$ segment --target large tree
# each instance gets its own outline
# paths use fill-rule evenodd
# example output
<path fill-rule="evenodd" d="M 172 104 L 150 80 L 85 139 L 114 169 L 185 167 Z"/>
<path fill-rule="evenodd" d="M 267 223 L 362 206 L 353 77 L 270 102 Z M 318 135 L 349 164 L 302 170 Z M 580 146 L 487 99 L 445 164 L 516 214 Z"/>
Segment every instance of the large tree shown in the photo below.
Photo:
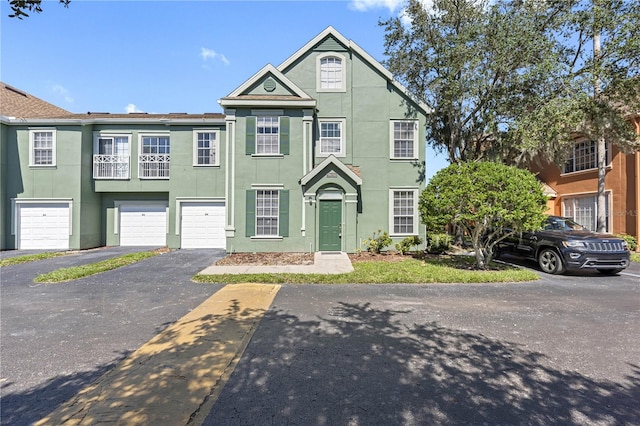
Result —
<path fill-rule="evenodd" d="M 26 12 L 31 12 L 42 13 L 42 0 L 8 0 L 12 9 L 12 13 L 8 15 L 11 18 L 15 18 L 22 19 L 30 15 Z M 67 8 L 71 0 L 59 0 L 59 3 L 63 4 Z"/>
<path fill-rule="evenodd" d="M 539 8 L 532 2 L 519 2 L 479 0 L 434 0 L 428 9 L 421 0 L 409 0 L 403 19 L 393 18 L 381 23 L 385 28 L 385 53 L 388 57 L 387 66 L 409 89 L 413 94 L 431 106 L 435 111 L 427 118 L 427 139 L 435 148 L 447 152 L 450 162 L 482 160 L 502 161 L 517 140 L 507 133 L 523 110 L 535 109 L 534 103 L 542 95 L 552 90 L 552 73 L 557 72 L 555 65 L 562 53 L 558 49 L 552 33 L 559 28 L 562 9 Z"/>
<path fill-rule="evenodd" d="M 420 196 L 419 209 L 421 219 L 427 228 L 427 232 L 442 232 L 445 226 L 452 225 L 459 227 L 470 237 L 474 251 L 478 268 L 484 269 L 491 262 L 495 246 L 505 239 L 525 230 L 533 230 L 541 228 L 545 218 L 543 214 L 547 198 L 543 193 L 541 185 L 532 173 L 522 169 L 491 162 L 455 163 L 436 173 Z"/>

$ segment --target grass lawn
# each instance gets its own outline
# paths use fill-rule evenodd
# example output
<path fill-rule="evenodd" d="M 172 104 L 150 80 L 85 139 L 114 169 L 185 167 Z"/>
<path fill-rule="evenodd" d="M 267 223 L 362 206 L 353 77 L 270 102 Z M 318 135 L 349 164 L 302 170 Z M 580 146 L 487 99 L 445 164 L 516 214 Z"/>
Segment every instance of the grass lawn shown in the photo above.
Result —
<path fill-rule="evenodd" d="M 475 283 L 531 281 L 539 278 L 538 274 L 532 271 L 492 263 L 492 269 L 485 271 L 474 270 L 474 259 L 464 256 L 452 256 L 447 258 L 422 260 L 410 258 L 398 262 L 372 261 L 353 262 L 354 272 L 342 274 L 249 274 L 197 275 L 193 276 L 194 281 L 204 283 L 233 283 L 248 282 L 271 283 L 319 283 L 323 284 L 370 283 Z"/>
<path fill-rule="evenodd" d="M 82 278 L 124 266 L 155 256 L 164 252 L 165 250 L 161 249 L 159 250 L 147 251 L 128 254 L 98 262 L 79 266 L 59 269 L 45 274 L 39 274 L 33 281 L 40 283 L 58 283 Z"/>
<path fill-rule="evenodd" d="M 64 252 L 48 252 L 36 254 L 25 255 L 8 258 L 0 260 L 0 267 L 8 266 L 42 260 L 51 258 L 70 254 L 71 252 Z"/>

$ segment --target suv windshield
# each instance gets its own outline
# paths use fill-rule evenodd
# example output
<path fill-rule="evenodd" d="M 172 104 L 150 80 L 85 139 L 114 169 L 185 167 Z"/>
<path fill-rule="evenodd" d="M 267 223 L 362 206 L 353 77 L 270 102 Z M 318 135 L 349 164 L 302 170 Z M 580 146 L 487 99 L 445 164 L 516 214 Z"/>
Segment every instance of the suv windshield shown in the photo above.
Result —
<path fill-rule="evenodd" d="M 585 228 L 581 225 L 568 218 L 556 217 L 549 217 L 546 222 L 544 230 L 585 230 Z"/>

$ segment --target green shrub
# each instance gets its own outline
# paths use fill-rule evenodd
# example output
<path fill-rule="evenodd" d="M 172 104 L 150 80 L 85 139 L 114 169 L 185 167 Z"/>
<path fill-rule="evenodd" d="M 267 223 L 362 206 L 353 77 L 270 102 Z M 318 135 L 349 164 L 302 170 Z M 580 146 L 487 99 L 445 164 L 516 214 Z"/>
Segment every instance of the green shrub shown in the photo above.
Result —
<path fill-rule="evenodd" d="M 634 236 L 625 234 L 620 234 L 615 236 L 623 239 L 627 242 L 628 246 L 631 251 L 635 251 L 637 248 L 638 244 L 637 240 Z"/>
<path fill-rule="evenodd" d="M 396 250 L 402 254 L 406 254 L 410 252 L 412 247 L 422 245 L 423 241 L 420 237 L 416 235 L 417 236 L 410 236 L 405 238 L 400 242 L 395 244 Z"/>
<path fill-rule="evenodd" d="M 443 234 L 431 234 L 427 236 L 427 243 L 426 248 L 429 253 L 436 254 L 443 253 L 449 250 L 451 245 L 452 239 L 448 234 L 441 233 Z"/>
<path fill-rule="evenodd" d="M 364 244 L 368 252 L 374 253 L 378 254 L 385 248 L 391 245 L 393 241 L 389 236 L 389 234 L 385 231 L 383 234 L 382 230 L 378 230 L 377 233 L 375 231 L 372 237 L 364 240 Z"/>

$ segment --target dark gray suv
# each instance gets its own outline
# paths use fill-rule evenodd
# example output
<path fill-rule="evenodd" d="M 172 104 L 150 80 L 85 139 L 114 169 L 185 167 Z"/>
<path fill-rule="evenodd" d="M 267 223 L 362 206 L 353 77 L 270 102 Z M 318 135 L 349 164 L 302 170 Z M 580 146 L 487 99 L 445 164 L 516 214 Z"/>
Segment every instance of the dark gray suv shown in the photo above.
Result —
<path fill-rule="evenodd" d="M 503 253 L 507 253 L 536 260 L 543 271 L 552 274 L 562 274 L 565 270 L 572 271 L 588 269 L 594 269 L 604 274 L 614 274 L 618 273 L 627 267 L 630 261 L 630 251 L 627 244 L 623 239 L 606 234 L 599 234 L 588 230 L 579 224 L 567 218 L 555 216 L 548 216 L 543 230 L 532 232 L 524 232 L 508 238 L 499 244 L 496 252 L 497 256 Z"/>

